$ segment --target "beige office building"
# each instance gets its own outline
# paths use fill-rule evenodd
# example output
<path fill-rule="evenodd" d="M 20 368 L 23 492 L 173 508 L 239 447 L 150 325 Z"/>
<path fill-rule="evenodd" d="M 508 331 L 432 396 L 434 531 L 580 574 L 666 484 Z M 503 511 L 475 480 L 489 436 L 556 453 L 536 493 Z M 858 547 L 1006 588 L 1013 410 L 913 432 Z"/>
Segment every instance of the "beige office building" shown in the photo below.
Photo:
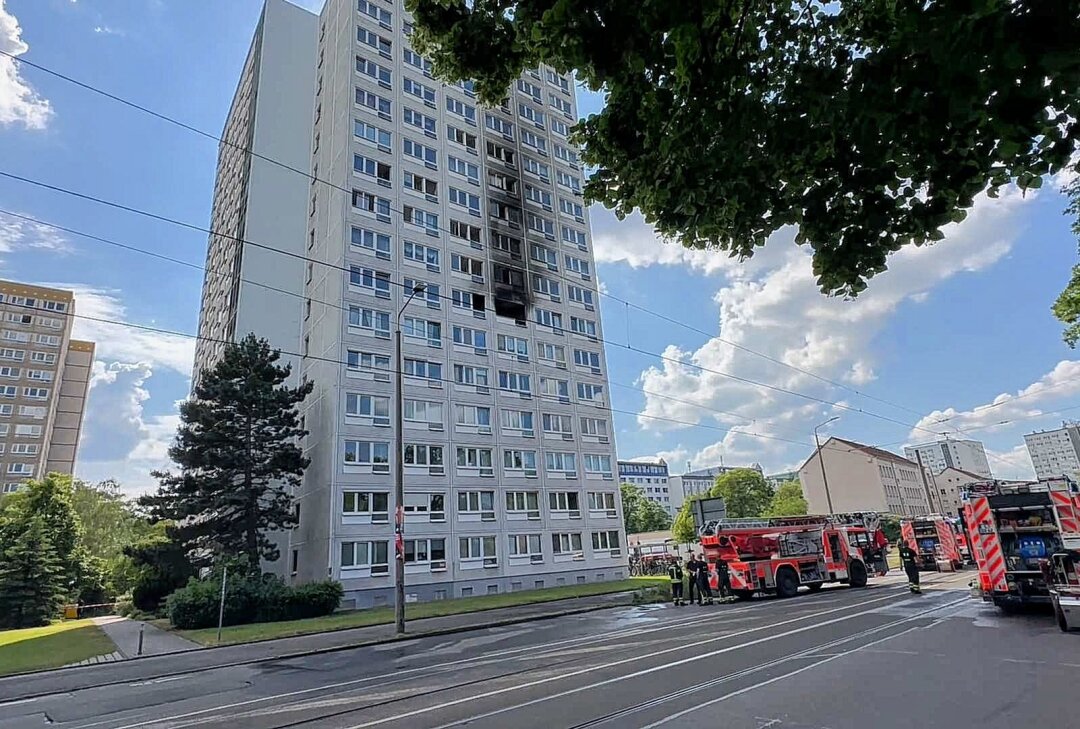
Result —
<path fill-rule="evenodd" d="M 75 302 L 72 292 L 7 281 L 0 281 L 0 438 L 0 493 L 17 491 L 27 479 L 40 477 L 46 472 L 73 474 L 94 354 L 94 343 L 70 339 Z"/>
<path fill-rule="evenodd" d="M 879 448 L 832 437 L 802 465 L 798 473 L 810 513 L 828 513 L 830 500 L 833 513 L 872 511 L 908 516 L 924 515 L 931 512 L 927 497 L 928 483 L 924 481 L 915 462 Z"/>

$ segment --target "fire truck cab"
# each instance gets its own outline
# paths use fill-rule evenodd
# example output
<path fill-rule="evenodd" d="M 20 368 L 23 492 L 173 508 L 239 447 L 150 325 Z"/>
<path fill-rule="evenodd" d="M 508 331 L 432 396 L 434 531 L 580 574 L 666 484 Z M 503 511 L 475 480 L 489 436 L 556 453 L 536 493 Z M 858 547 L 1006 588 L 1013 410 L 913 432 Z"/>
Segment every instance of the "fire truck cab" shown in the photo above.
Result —
<path fill-rule="evenodd" d="M 757 592 L 786 597 L 794 596 L 802 585 L 815 592 L 826 583 L 844 583 L 864 588 L 871 573 L 883 573 L 888 569 L 874 535 L 879 527 L 877 514 L 844 514 L 838 515 L 712 520 L 699 530 L 699 539 L 711 572 L 720 559 L 727 564 L 732 594 L 745 600 Z"/>
<path fill-rule="evenodd" d="M 1047 567 L 1053 555 L 1080 548 L 1080 496 L 1076 483 L 1067 479 L 1048 479 L 1036 482 L 1004 483 L 994 481 L 975 484 L 963 495 L 964 517 L 973 554 L 979 570 L 979 585 L 984 599 L 1007 611 L 1026 603 L 1052 603 L 1051 593 L 1047 578 Z"/>
<path fill-rule="evenodd" d="M 941 515 L 934 514 L 901 521 L 901 535 L 908 547 L 918 555 L 920 570 L 940 570 L 946 565 L 953 570 L 960 569 L 964 563 L 952 521 Z"/>

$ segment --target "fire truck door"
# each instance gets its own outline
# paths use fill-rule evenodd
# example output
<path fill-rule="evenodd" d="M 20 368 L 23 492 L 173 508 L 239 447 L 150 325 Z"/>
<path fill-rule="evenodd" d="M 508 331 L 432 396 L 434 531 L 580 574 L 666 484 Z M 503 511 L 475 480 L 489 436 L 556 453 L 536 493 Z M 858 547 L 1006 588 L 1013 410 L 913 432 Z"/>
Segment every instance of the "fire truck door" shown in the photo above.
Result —
<path fill-rule="evenodd" d="M 844 552 L 841 545 L 842 540 L 838 533 L 835 532 L 828 534 L 829 567 L 830 571 L 834 572 L 837 578 L 843 578 L 847 576 L 847 566 Z"/>

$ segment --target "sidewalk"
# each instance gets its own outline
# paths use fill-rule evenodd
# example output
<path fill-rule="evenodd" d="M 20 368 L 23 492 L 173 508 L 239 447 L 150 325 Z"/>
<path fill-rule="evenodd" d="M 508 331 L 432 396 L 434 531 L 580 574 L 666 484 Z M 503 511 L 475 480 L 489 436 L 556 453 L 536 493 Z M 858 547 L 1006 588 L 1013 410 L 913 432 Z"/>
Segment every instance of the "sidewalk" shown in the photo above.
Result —
<path fill-rule="evenodd" d="M 136 659 L 82 666 L 0 678 L 0 702 L 19 700 L 41 695 L 79 690 L 118 683 L 147 680 L 191 672 L 321 652 L 341 650 L 431 635 L 450 634 L 626 606 L 631 604 L 632 592 L 600 595 L 410 621 L 405 639 L 396 638 L 393 625 L 381 625 L 251 643 L 146 655 L 146 637 L 153 626 L 148 625 L 144 641 L 144 656 Z M 127 621 L 130 625 L 112 629 L 126 631 L 133 630 L 137 640 L 139 622 Z M 165 636 L 188 643 L 185 639 L 157 630 Z M 112 637 L 109 624 L 101 627 Z"/>
<path fill-rule="evenodd" d="M 124 659 L 180 652 L 200 648 L 198 644 L 158 628 L 150 624 L 117 616 L 107 616 L 93 619 L 94 623 L 111 639 Z M 140 632 L 142 632 L 142 644 L 140 653 Z"/>

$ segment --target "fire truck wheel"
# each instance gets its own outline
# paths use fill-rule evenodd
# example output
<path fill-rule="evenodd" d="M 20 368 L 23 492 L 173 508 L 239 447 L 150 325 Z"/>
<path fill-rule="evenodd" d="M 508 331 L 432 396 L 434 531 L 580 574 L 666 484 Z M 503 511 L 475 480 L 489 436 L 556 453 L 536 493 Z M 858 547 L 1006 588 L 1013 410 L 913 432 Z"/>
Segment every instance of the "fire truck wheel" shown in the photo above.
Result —
<path fill-rule="evenodd" d="M 866 568 L 863 562 L 855 560 L 851 562 L 849 569 L 849 585 L 856 588 L 866 587 L 868 576 Z"/>
<path fill-rule="evenodd" d="M 798 591 L 799 583 L 798 576 L 792 568 L 788 567 L 781 567 L 776 574 L 776 593 L 779 598 L 787 598 L 795 596 Z"/>
<path fill-rule="evenodd" d="M 824 583 L 820 582 L 815 582 L 813 583 L 809 583 L 807 586 L 810 592 L 816 592 L 820 591 L 823 587 Z"/>

